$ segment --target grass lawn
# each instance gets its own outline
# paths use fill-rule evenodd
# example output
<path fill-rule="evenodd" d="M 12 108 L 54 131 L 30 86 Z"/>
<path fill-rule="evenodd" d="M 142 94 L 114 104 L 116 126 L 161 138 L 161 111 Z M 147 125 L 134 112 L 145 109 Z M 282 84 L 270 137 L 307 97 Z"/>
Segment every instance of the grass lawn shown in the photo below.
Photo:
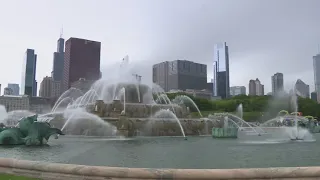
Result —
<path fill-rule="evenodd" d="M 0 174 L 0 180 L 39 180 L 41 179 L 30 178 L 21 176 L 17 176 L 5 174 Z"/>

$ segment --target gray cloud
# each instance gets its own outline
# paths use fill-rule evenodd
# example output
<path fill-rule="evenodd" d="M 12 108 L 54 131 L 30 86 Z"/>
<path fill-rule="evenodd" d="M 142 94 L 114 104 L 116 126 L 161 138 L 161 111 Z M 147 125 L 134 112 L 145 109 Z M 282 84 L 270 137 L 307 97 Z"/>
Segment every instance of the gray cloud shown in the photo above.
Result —
<path fill-rule="evenodd" d="M 175 0 L 177 1 L 161 1 L 154 4 L 155 5 L 148 4 L 149 9 L 144 16 L 148 16 L 150 20 L 145 22 L 144 26 L 149 26 L 148 31 L 153 32 L 152 35 L 146 33 L 146 36 L 149 40 L 148 48 L 149 52 L 145 53 L 143 67 L 150 66 L 154 63 L 167 60 L 182 59 L 186 59 L 207 64 L 209 73 L 212 73 L 213 49 L 214 42 L 226 41 L 230 47 L 231 85 L 247 85 L 250 78 L 260 78 L 269 92 L 271 84 L 271 76 L 273 73 L 280 72 L 284 73 L 285 83 L 287 88 L 291 87 L 296 78 L 301 78 L 308 83 L 312 85 L 313 81 L 312 64 L 312 56 L 317 53 L 317 44 L 320 43 L 320 26 L 318 22 L 320 15 L 320 1 L 314 0 L 303 1 L 299 0 L 283 0 L 279 1 L 273 0 L 268 1 L 256 0 L 247 0 L 235 1 L 231 0 L 221 1 L 206 0 L 200 1 L 188 1 L 190 2 Z M 141 67 L 144 78 L 148 78 L 151 71 Z"/>
<path fill-rule="evenodd" d="M 15 68 L 21 62 L 26 48 L 35 48 L 38 56 L 37 80 L 41 81 L 43 76 L 51 74 L 52 53 L 55 49 L 55 44 L 61 26 L 64 25 L 65 33 L 64 38 L 79 37 L 102 41 L 102 53 L 101 62 L 103 69 L 112 67 L 115 61 L 119 61 L 128 53 L 134 70 L 143 76 L 144 82 L 151 82 L 151 76 L 152 64 L 164 61 L 183 59 L 208 64 L 208 76 L 212 78 L 213 44 L 224 40 L 228 43 L 230 51 L 230 71 L 231 85 L 248 85 L 249 79 L 258 77 L 266 87 L 266 92 L 271 90 L 271 75 L 277 72 L 284 73 L 286 88 L 290 88 L 296 79 L 300 78 L 313 87 L 312 56 L 317 53 L 317 46 L 320 42 L 320 26 L 319 22 L 320 12 L 320 0 L 195 0 L 191 1 L 179 0 L 95 0 L 93 4 L 85 0 L 78 0 L 75 6 L 74 1 L 55 0 L 57 1 L 47 1 L 35 0 L 33 4 L 24 1 L 12 0 L 4 3 L 0 8 L 0 19 L 3 25 L 0 33 L 5 35 L 0 43 L 0 49 L 5 49 L 3 59 L 10 59 L 7 66 L 0 67 L 0 80 L 2 84 L 9 82 L 20 82 L 20 73 L 7 70 Z M 31 19 L 34 24 L 30 26 Z"/>

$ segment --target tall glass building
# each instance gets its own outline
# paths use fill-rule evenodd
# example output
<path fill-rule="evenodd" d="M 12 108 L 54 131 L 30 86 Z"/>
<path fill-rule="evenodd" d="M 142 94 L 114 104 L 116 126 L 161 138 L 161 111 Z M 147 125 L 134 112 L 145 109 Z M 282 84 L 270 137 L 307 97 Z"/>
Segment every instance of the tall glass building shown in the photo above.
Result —
<path fill-rule="evenodd" d="M 36 55 L 34 50 L 32 49 L 27 49 L 23 63 L 22 72 L 21 90 L 21 94 L 23 95 L 36 96 L 37 94 L 37 82 L 35 78 L 36 76 L 36 71 L 37 55 Z"/>
<path fill-rule="evenodd" d="M 313 56 L 313 63 L 314 75 L 315 91 L 317 95 L 317 102 L 320 103 L 320 54 L 315 55 L 317 56 Z"/>
<path fill-rule="evenodd" d="M 60 37 L 57 42 L 57 50 L 55 53 L 54 51 L 53 66 L 51 75 L 54 81 L 58 81 L 62 82 L 63 77 L 64 63 L 64 39 Z"/>
<path fill-rule="evenodd" d="M 213 73 L 213 96 L 218 96 L 222 98 L 222 99 L 227 98 L 229 97 L 230 93 L 229 72 L 229 56 L 228 47 L 225 42 L 223 43 L 219 43 L 214 45 L 214 52 Z"/>

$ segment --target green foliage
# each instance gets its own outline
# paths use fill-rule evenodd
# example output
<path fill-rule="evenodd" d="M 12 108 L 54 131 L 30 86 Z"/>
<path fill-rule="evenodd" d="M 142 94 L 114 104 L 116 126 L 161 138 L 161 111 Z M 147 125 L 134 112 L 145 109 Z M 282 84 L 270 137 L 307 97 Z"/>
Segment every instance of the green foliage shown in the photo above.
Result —
<path fill-rule="evenodd" d="M 253 121 L 269 119 L 276 116 L 281 110 L 285 110 L 291 113 L 295 111 L 291 104 L 291 100 L 287 97 L 288 98 L 274 98 L 271 96 L 253 96 L 241 95 L 233 97 L 228 99 L 220 100 L 211 100 L 193 97 L 184 93 L 168 93 L 167 96 L 172 100 L 179 95 L 185 95 L 190 97 L 197 105 L 204 117 L 211 113 L 212 114 L 215 112 L 235 112 L 239 104 L 242 104 L 244 113 L 243 116 L 244 120 Z M 320 105 L 316 102 L 310 99 L 306 98 L 298 98 L 298 111 L 302 112 L 303 116 L 309 115 L 316 117 L 320 117 Z M 192 112 L 192 116 L 197 116 L 196 110 L 190 106 Z"/>

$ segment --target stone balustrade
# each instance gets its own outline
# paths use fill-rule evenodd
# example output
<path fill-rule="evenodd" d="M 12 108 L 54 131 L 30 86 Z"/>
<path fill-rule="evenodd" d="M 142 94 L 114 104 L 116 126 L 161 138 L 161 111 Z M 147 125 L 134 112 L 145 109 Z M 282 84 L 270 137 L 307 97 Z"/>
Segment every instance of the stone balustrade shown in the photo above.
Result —
<path fill-rule="evenodd" d="M 90 166 L 66 164 L 51 163 L 43 162 L 31 161 L 12 159 L 0 158 L 0 174 L 11 174 L 48 180 L 100 180 L 107 179 L 118 180 L 122 179 L 131 180 L 136 180 L 140 179 L 147 180 L 157 179 L 168 180 L 184 179 L 189 180 L 231 179 L 235 180 L 239 179 L 287 179 L 309 179 L 307 180 L 315 179 L 313 180 L 320 179 L 320 167 L 313 167 L 271 168 L 241 169 L 162 169 L 140 168 L 102 167 L 104 166 Z"/>

